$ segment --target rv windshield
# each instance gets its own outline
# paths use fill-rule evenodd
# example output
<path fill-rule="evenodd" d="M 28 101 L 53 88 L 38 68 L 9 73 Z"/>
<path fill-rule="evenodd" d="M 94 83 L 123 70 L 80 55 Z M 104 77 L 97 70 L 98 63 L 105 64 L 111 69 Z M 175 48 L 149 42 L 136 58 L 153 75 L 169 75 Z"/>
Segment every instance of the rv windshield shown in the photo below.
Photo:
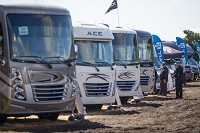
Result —
<path fill-rule="evenodd" d="M 150 36 L 139 36 L 138 34 L 138 38 L 139 54 L 139 59 L 141 63 L 146 62 L 153 62 L 154 55 L 153 54 L 153 50 L 152 37 Z"/>
<path fill-rule="evenodd" d="M 109 41 L 75 41 L 75 43 L 78 47 L 78 54 L 77 65 L 86 65 L 105 66 L 109 66 L 113 64 L 113 52 L 112 43 Z"/>
<path fill-rule="evenodd" d="M 64 60 L 68 60 L 74 58 L 74 48 L 72 38 L 72 30 L 71 17 L 67 15 L 43 15 L 39 14 L 35 15 L 25 14 L 8 14 L 7 17 L 8 28 L 10 39 L 9 37 L 11 56 L 11 60 L 14 61 L 22 61 L 29 62 L 29 61 L 37 63 L 41 63 L 41 61 L 37 61 L 36 58 L 40 58 L 44 60 L 48 63 L 61 63 L 61 61 L 57 58 L 53 58 L 56 57 L 60 57 Z M 29 58 L 31 57 L 37 57 L 35 58 Z"/>
<path fill-rule="evenodd" d="M 140 63 L 138 61 L 138 56 L 137 45 L 136 36 L 135 34 L 113 33 L 115 39 L 113 41 L 113 46 L 115 58 L 116 64 L 120 65 L 120 64 L 124 63 L 122 64 L 128 65 L 136 63 Z"/>

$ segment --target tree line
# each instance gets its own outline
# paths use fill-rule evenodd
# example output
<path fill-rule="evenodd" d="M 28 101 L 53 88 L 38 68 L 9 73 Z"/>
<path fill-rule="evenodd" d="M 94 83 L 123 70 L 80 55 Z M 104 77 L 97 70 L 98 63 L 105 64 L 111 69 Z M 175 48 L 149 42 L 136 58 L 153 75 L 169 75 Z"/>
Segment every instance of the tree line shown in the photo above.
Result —
<path fill-rule="evenodd" d="M 195 44 L 195 43 L 197 40 L 200 45 L 200 33 L 196 33 L 190 30 L 185 30 L 183 31 L 185 35 L 184 39 L 188 45 L 190 45 L 193 49 L 195 53 L 194 53 L 193 57 L 197 62 L 198 60 L 198 54 Z"/>

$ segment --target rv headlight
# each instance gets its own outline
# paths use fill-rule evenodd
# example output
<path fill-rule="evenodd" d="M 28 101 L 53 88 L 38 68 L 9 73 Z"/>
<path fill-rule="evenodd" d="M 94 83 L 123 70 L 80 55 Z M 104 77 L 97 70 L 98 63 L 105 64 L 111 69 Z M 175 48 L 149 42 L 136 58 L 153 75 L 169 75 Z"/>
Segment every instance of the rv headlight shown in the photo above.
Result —
<path fill-rule="evenodd" d="M 114 87 L 112 94 L 112 96 L 115 96 L 115 93 L 116 89 Z"/>
<path fill-rule="evenodd" d="M 13 68 L 12 69 L 12 88 L 13 86 L 12 94 L 12 98 L 15 98 L 19 100 L 26 100 L 25 94 L 26 95 L 24 87 L 23 82 L 22 76 L 19 69 Z"/>
<path fill-rule="evenodd" d="M 21 77 L 21 74 L 19 69 L 13 68 L 12 69 L 12 77 Z"/>
<path fill-rule="evenodd" d="M 24 89 L 21 87 L 17 85 L 14 87 L 15 92 L 24 92 Z"/>
<path fill-rule="evenodd" d="M 112 96 L 115 96 L 116 86 L 117 88 L 117 82 L 115 80 L 112 93 Z"/>
<path fill-rule="evenodd" d="M 12 80 L 13 84 L 22 85 L 23 83 L 22 77 L 19 69 L 13 68 L 12 69 Z"/>
<path fill-rule="evenodd" d="M 14 85 L 22 85 L 23 82 L 21 78 L 17 77 L 14 77 L 12 80 Z"/>
<path fill-rule="evenodd" d="M 24 98 L 23 94 L 16 92 L 15 94 L 15 98 L 19 99 L 20 100 L 25 100 L 25 96 Z"/>
<path fill-rule="evenodd" d="M 76 76 L 76 68 L 74 71 L 74 76 Z"/>
<path fill-rule="evenodd" d="M 76 90 L 74 89 L 72 89 L 72 92 L 71 97 L 74 97 L 76 94 Z"/>
<path fill-rule="evenodd" d="M 72 92 L 71 97 L 74 97 L 76 94 L 76 92 L 78 88 L 78 84 L 77 80 L 73 80 L 72 88 Z"/>
<path fill-rule="evenodd" d="M 14 76 L 12 77 L 19 77 L 20 75 L 21 74 L 17 71 L 13 71 L 12 75 Z"/>
<path fill-rule="evenodd" d="M 139 91 L 138 90 L 140 86 L 138 85 L 135 90 L 135 91 Z"/>

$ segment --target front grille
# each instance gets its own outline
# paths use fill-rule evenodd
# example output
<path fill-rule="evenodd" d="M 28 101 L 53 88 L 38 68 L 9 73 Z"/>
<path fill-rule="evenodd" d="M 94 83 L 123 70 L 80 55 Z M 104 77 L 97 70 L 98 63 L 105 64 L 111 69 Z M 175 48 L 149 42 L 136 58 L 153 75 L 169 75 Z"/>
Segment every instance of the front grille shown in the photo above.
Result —
<path fill-rule="evenodd" d="M 193 68 L 192 70 L 194 73 L 198 73 L 198 68 Z"/>
<path fill-rule="evenodd" d="M 68 87 L 65 85 L 52 85 L 50 86 L 33 86 L 33 93 L 35 101 L 54 101 L 65 100 L 67 93 Z"/>
<path fill-rule="evenodd" d="M 186 64 L 185 68 L 191 68 L 191 66 L 187 66 Z"/>
<path fill-rule="evenodd" d="M 140 85 L 149 85 L 149 83 L 150 79 L 149 76 L 140 76 Z"/>
<path fill-rule="evenodd" d="M 131 91 L 132 90 L 135 83 L 135 81 L 117 81 L 117 85 L 120 91 Z"/>
<path fill-rule="evenodd" d="M 84 83 L 83 85 L 85 89 L 86 95 L 86 96 L 90 97 L 103 96 L 109 96 L 110 94 L 112 84 L 110 83 Z"/>
<path fill-rule="evenodd" d="M 187 73 L 191 73 L 192 71 L 192 69 L 185 69 L 186 74 Z"/>

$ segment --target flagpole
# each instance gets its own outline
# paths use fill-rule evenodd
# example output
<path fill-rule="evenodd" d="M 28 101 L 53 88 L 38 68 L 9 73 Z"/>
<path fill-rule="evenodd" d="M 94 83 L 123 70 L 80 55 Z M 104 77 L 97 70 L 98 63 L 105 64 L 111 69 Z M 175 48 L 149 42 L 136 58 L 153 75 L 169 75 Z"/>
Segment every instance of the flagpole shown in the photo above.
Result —
<path fill-rule="evenodd" d="M 118 7 L 117 9 L 118 19 L 118 23 L 119 27 L 120 27 L 119 14 Z"/>

